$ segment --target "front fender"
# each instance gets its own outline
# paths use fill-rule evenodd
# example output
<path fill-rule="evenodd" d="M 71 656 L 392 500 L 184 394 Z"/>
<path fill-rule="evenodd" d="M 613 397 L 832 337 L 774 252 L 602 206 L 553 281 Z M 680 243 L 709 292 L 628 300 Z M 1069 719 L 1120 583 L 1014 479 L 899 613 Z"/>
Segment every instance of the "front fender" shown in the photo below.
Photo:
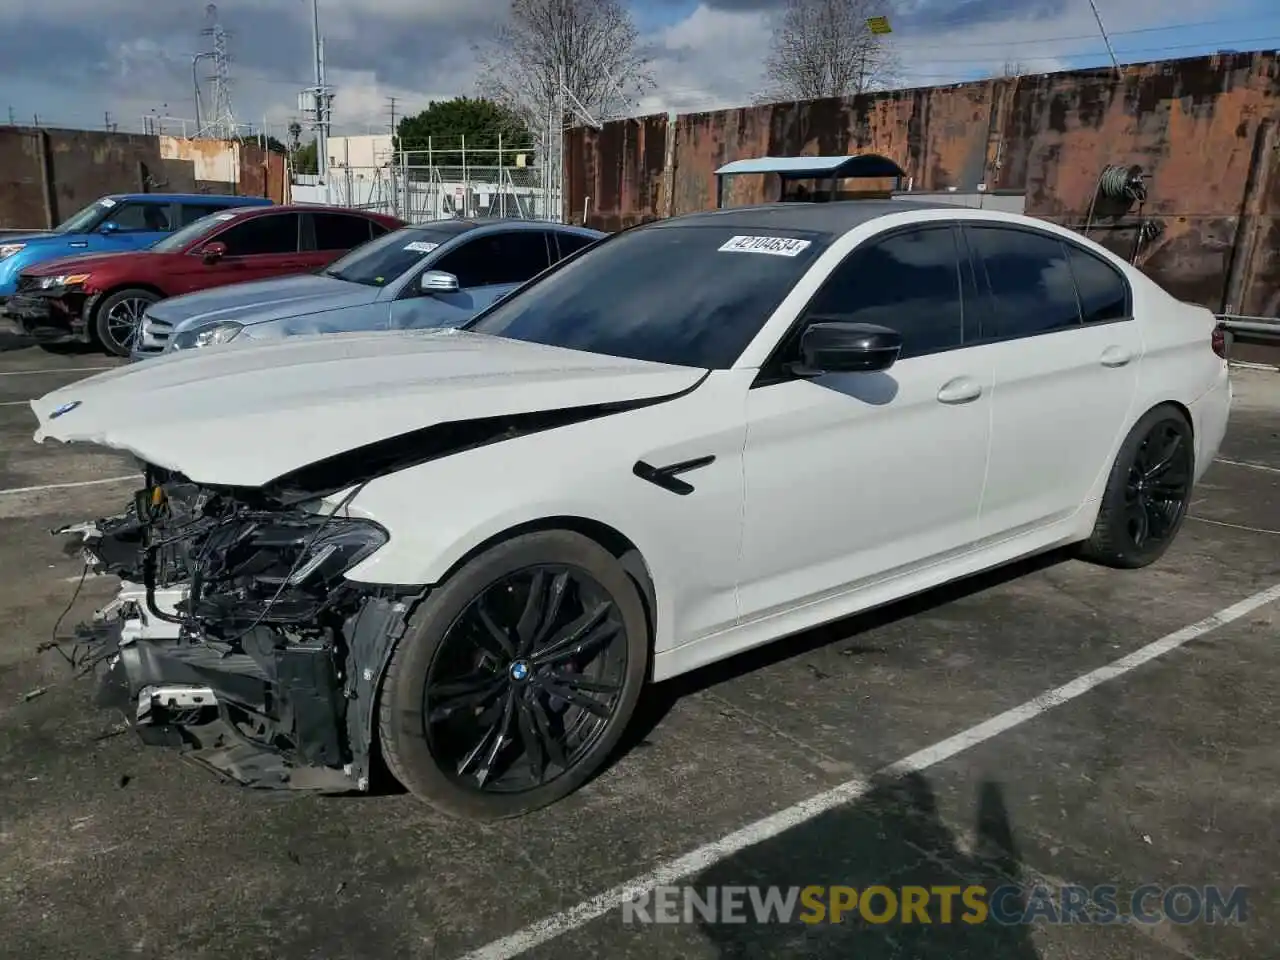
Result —
<path fill-rule="evenodd" d="M 652 580 L 656 597 L 655 641 L 658 651 L 724 627 L 737 619 L 737 581 L 743 499 L 741 456 L 746 428 L 740 413 L 744 385 L 726 373 L 680 399 L 468 450 L 375 479 L 354 497 L 349 510 L 381 524 L 390 534 L 389 542 L 346 574 L 352 581 L 422 587 L 438 583 L 476 547 L 516 527 L 563 518 L 588 521 L 616 530 L 639 550 Z M 708 459 L 707 463 L 680 476 L 693 488 L 681 494 L 636 474 L 637 461 L 658 466 Z"/>

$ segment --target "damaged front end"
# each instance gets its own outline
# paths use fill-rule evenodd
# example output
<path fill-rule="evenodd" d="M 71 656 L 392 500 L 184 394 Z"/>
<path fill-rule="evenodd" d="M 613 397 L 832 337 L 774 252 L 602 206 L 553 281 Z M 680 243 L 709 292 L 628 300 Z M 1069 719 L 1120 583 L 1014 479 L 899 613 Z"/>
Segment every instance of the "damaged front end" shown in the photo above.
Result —
<path fill-rule="evenodd" d="M 370 521 L 343 514 L 350 496 L 335 506 L 318 499 L 198 486 L 177 475 L 152 468 L 128 511 L 121 516 L 54 532 L 81 536 L 87 561 L 97 572 L 115 574 L 125 582 L 115 601 L 77 631 L 76 642 L 92 649 L 90 660 L 102 665 L 99 703 L 123 709 L 145 743 L 180 747 L 192 759 L 237 782 L 254 787 L 340 792 L 369 788 L 376 692 L 392 649 L 423 589 L 358 584 L 343 575 L 387 542 L 387 532 Z"/>

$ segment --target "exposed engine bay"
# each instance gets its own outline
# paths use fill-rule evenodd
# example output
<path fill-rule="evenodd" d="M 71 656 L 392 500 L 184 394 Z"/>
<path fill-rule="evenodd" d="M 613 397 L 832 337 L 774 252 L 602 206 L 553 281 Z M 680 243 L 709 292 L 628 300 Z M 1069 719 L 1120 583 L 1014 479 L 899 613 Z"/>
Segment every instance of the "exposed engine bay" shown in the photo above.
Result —
<path fill-rule="evenodd" d="M 359 487 L 330 510 L 319 499 L 253 489 L 214 489 L 193 484 L 180 475 L 150 468 L 129 509 L 120 516 L 53 531 L 82 538 L 86 561 L 95 572 L 118 575 L 124 583 L 115 601 L 77 629 L 76 643 L 89 648 L 102 677 L 98 703 L 124 710 L 145 743 L 183 748 L 190 758 L 237 782 L 253 787 L 341 792 L 368 789 L 376 693 L 392 647 L 424 589 L 358 585 L 342 575 L 387 542 L 386 531 L 369 521 L 342 514 Z"/>

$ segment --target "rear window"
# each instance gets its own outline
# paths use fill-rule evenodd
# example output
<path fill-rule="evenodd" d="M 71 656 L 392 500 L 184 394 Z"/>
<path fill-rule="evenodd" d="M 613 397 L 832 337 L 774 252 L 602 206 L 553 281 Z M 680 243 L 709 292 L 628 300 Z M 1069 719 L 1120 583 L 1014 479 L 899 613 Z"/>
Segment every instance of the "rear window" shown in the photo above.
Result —
<path fill-rule="evenodd" d="M 694 225 L 660 226 L 633 229 L 602 241 L 523 288 L 467 325 L 474 332 L 615 356 L 694 367 L 724 369 L 732 365 L 787 294 L 831 241 L 830 235 L 807 231 Z"/>

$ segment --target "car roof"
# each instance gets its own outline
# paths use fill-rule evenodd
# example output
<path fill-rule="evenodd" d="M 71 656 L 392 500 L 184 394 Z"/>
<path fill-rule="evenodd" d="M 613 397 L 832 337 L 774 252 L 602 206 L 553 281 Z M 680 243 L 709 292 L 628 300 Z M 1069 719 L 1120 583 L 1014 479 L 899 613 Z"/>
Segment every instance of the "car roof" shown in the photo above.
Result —
<path fill-rule="evenodd" d="M 164 193 L 125 193 L 107 195 L 106 199 L 118 201 L 147 201 L 171 203 L 176 202 L 206 203 L 214 202 L 248 206 L 255 205 L 259 206 L 272 204 L 271 199 L 262 197 L 212 194 Z"/>
<path fill-rule="evenodd" d="M 280 213 L 334 213 L 351 215 L 396 222 L 394 218 L 376 212 L 338 206 L 311 204 L 273 204 L 268 207 L 263 205 L 218 211 L 225 214 L 232 214 L 237 217 L 248 217 L 268 215 Z"/>
<path fill-rule="evenodd" d="M 477 217 L 473 218 L 451 218 L 428 221 L 406 225 L 403 229 L 409 230 L 432 231 L 457 235 L 474 230 L 494 230 L 498 229 L 527 230 L 548 230 L 599 237 L 606 236 L 600 231 L 574 225 L 515 217 Z"/>
<path fill-rule="evenodd" d="M 879 217 L 919 210 L 940 209 L 971 210 L 959 204 L 914 200 L 906 201 L 889 198 L 822 202 L 779 202 L 698 212 L 643 224 L 649 228 L 666 229 L 684 226 L 713 226 L 737 229 L 758 228 L 804 230 L 837 236 Z"/>

